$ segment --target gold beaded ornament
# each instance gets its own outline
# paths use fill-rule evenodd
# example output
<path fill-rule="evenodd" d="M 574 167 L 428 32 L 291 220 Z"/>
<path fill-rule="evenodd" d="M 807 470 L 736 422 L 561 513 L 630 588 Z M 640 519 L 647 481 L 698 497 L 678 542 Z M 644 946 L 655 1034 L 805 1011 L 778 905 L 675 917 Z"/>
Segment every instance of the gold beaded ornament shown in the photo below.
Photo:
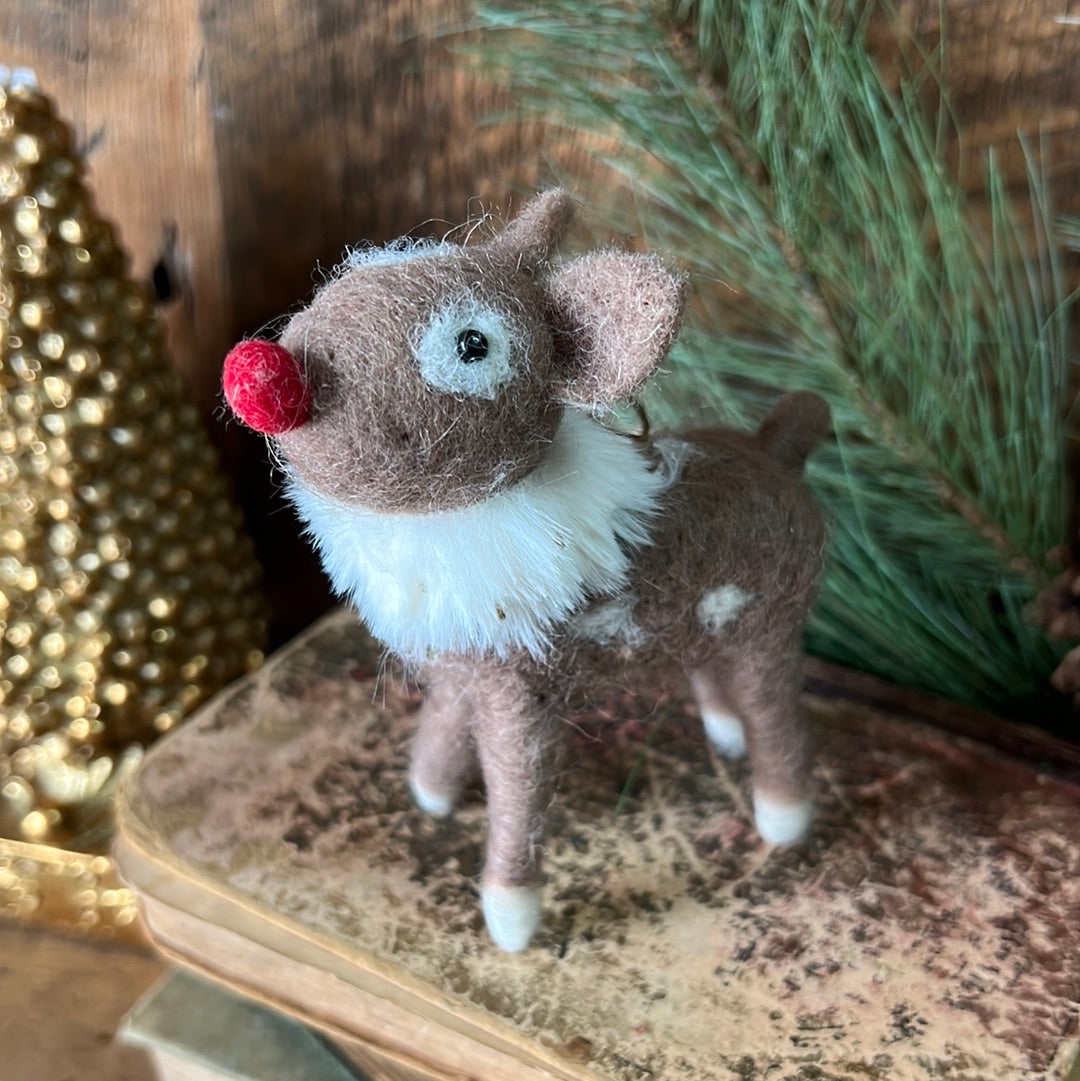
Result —
<path fill-rule="evenodd" d="M 0 724 L 0 837 L 84 849 L 100 847 L 108 828 L 108 795 L 145 743 L 173 726 L 209 695 L 261 661 L 267 619 L 253 550 L 204 427 L 169 362 L 150 290 L 127 275 L 127 260 L 110 225 L 99 218 L 83 182 L 70 131 L 29 77 L 0 70 Z"/>

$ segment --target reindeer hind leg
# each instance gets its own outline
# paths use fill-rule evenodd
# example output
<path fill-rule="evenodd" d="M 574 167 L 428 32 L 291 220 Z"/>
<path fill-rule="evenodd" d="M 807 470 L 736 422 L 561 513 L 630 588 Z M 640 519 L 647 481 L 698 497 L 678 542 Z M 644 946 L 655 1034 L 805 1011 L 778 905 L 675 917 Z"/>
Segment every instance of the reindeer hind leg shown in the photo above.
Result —
<path fill-rule="evenodd" d="M 746 723 L 746 734 L 752 769 L 755 824 L 764 841 L 777 845 L 794 844 L 804 838 L 811 823 L 813 808 L 809 795 L 809 739 L 798 708 L 801 688 L 801 650 L 795 641 L 778 649 L 774 644 L 740 658 L 733 670 L 732 697 Z"/>

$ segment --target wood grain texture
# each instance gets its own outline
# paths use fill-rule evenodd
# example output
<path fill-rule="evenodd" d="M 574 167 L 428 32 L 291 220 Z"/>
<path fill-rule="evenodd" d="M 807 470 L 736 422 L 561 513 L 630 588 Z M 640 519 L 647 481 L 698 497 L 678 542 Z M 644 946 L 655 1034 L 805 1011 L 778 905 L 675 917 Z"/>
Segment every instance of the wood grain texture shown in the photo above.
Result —
<path fill-rule="evenodd" d="M 1030 168 L 1037 167 L 1056 213 L 1080 215 L 1080 184 L 1077 180 L 1077 165 L 1080 160 L 1080 5 L 1072 0 L 981 0 L 902 0 L 887 8 L 893 17 L 879 17 L 872 36 L 874 56 L 890 85 L 923 67 L 913 41 L 930 53 L 944 43 L 943 85 L 951 108 L 949 155 L 962 189 L 968 194 L 974 220 L 989 229 L 990 212 L 986 196 L 986 156 L 992 153 L 1021 221 L 1031 221 Z M 932 82 L 925 93 L 928 107 L 938 107 L 936 91 Z M 1074 286 L 1080 272 L 1078 260 L 1069 260 Z"/>
<path fill-rule="evenodd" d="M 165 969 L 163 961 L 148 951 L 70 937 L 0 922 L 0 1045 L 3 1049 L 0 1073 L 6 1078 L 23 1078 L 43 1081 L 153 1081 L 154 1072 L 143 1051 L 115 1044 L 113 1036 L 123 1015 Z"/>
<path fill-rule="evenodd" d="M 88 179 L 101 213 L 117 225 L 123 244 L 131 253 L 133 274 L 148 279 L 163 256 L 173 276 L 174 299 L 164 310 L 174 359 L 198 404 L 209 413 L 220 386 L 215 363 L 231 340 L 229 291 L 224 272 L 220 188 L 212 138 L 212 113 L 200 27 L 195 5 L 187 0 L 164 0 L 150 5 L 133 0 L 8 0 L 0 17 L 0 63 L 31 68 L 71 125 L 89 166 Z"/>
<path fill-rule="evenodd" d="M 376 678 L 377 656 L 348 613 L 334 613 L 271 664 L 152 751 L 120 806 L 119 869 L 142 897 L 151 931 L 182 959 L 320 1025 L 439 1075 L 491 1081 L 545 1076 L 571 1081 L 718 1081 L 730 1078 L 926 1079 L 1064 1079 L 1080 1044 L 1080 788 L 981 744 L 865 705 L 810 697 L 805 701 L 818 737 L 819 815 L 809 844 L 796 850 L 769 850 L 752 830 L 745 769 L 710 760 L 693 708 L 675 700 L 617 699 L 568 728 L 573 753 L 552 813 L 544 923 L 533 948 L 518 957 L 495 951 L 485 934 L 475 888 L 484 833 L 484 805 L 475 793 L 450 820 L 435 823 L 413 808 L 405 782 L 408 742 L 418 698 Z"/>
<path fill-rule="evenodd" d="M 344 0 L 308 4 L 299 0 L 235 0 L 229 3 L 204 2 L 200 14 L 215 105 L 215 130 L 237 327 L 249 330 L 286 311 L 313 289 L 313 267 L 332 268 L 348 244 L 385 241 L 413 229 L 440 234 L 491 203 L 506 206 L 528 137 L 520 127 L 480 130 L 478 120 L 507 103 L 491 88 L 456 65 L 434 34 L 463 20 L 468 7 L 459 1 L 440 5 L 427 0 L 394 0 L 360 5 Z"/>

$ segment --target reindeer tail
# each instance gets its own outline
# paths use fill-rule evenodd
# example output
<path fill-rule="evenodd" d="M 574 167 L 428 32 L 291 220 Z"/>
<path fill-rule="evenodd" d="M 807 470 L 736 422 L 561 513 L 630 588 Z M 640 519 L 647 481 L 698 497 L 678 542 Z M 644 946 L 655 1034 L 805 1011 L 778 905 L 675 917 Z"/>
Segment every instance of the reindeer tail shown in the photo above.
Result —
<path fill-rule="evenodd" d="M 831 427 L 829 407 L 821 397 L 813 392 L 800 391 L 783 395 L 762 423 L 757 436 L 759 445 L 784 467 L 795 472 L 801 472 L 807 458 Z"/>

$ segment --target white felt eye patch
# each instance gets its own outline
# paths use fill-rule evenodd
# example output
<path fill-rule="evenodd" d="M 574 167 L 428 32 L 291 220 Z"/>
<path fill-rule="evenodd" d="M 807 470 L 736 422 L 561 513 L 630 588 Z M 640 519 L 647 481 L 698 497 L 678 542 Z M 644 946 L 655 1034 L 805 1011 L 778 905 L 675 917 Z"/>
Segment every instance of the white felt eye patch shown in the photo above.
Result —
<path fill-rule="evenodd" d="M 412 343 L 412 350 L 424 379 L 433 387 L 452 394 L 493 400 L 498 389 L 513 379 L 516 374 L 511 362 L 514 325 L 506 316 L 470 296 L 456 298 L 440 309 Z"/>

